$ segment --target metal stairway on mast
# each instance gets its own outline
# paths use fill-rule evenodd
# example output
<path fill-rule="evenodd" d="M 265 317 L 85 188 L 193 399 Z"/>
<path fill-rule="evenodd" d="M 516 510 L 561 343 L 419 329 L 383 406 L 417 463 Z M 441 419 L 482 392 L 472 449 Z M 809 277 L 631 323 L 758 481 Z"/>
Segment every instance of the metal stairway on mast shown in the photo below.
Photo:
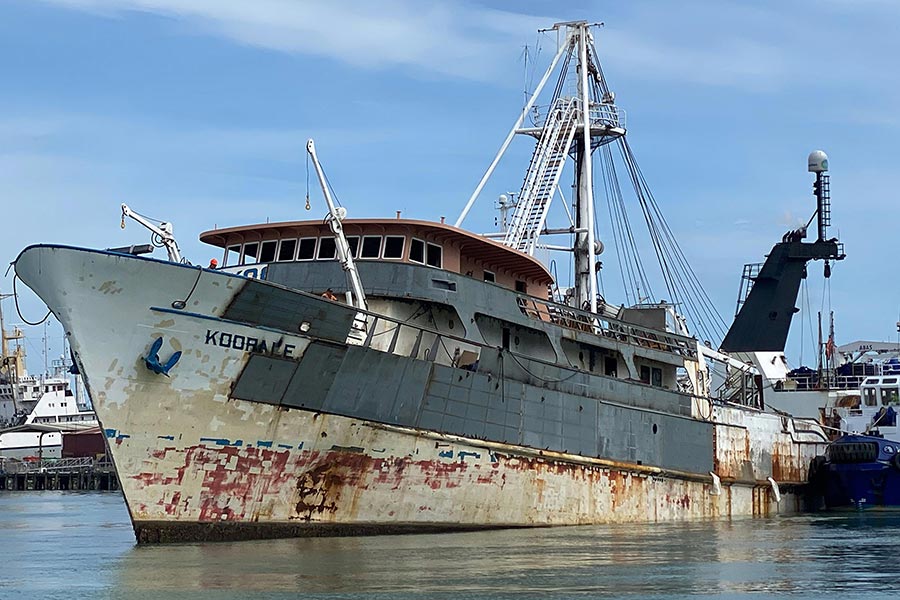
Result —
<path fill-rule="evenodd" d="M 507 245 L 529 254 L 534 253 L 538 237 L 546 219 L 551 201 L 559 181 L 576 131 L 580 122 L 579 100 L 575 98 L 559 98 L 548 113 L 540 140 L 536 147 L 523 184 L 512 220 L 503 242 Z"/>

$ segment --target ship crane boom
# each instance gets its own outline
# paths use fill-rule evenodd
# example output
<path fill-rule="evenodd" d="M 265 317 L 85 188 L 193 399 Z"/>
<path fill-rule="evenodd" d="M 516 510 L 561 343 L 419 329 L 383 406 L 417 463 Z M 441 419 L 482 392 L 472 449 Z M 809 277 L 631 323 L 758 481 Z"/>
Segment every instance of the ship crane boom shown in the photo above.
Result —
<path fill-rule="evenodd" d="M 162 222 L 157 226 L 145 217 L 133 211 L 126 203 L 121 204 L 122 214 L 121 228 L 125 229 L 125 218 L 128 216 L 152 232 L 154 245 L 165 247 L 167 251 L 169 260 L 178 263 L 182 263 L 182 257 L 178 245 L 173 233 L 173 227 L 171 223 L 166 222 Z"/>
<path fill-rule="evenodd" d="M 307 143 L 307 150 L 315 169 L 329 211 L 327 221 L 335 238 L 337 258 L 346 274 L 352 297 L 353 305 L 362 310 L 367 310 L 367 302 L 363 287 L 352 254 L 349 244 L 343 232 L 342 221 L 346 216 L 346 209 L 336 207 L 332 197 L 322 168 L 317 156 L 313 139 L 309 139 Z"/>

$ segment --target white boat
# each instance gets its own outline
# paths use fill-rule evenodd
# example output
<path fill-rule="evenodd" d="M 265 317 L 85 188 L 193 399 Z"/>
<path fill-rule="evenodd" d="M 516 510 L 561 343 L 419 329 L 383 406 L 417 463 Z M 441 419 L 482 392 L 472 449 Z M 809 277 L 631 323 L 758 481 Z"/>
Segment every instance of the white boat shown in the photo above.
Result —
<path fill-rule="evenodd" d="M 87 402 L 87 397 L 80 386 L 80 380 L 71 376 L 68 372 L 69 362 L 62 360 L 58 361 L 52 373 L 41 376 L 29 375 L 24 368 L 24 351 L 22 345 L 10 350 L 8 341 L 24 339 L 21 330 L 5 331 L 0 310 L 0 332 L 2 336 L 2 352 L 0 356 L 0 457 L 11 459 L 33 458 L 58 458 L 62 456 L 63 437 L 64 433 L 96 428 L 98 424 L 96 414 Z"/>

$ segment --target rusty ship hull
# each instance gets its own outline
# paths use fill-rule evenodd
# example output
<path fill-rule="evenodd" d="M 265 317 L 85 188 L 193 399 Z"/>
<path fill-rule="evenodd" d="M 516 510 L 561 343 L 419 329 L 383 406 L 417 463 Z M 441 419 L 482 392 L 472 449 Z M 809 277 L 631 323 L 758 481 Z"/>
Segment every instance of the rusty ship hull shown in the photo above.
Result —
<path fill-rule="evenodd" d="M 818 433 L 801 429 L 792 419 L 549 363 L 461 335 L 404 320 L 369 313 L 369 333 L 361 337 L 356 327 L 361 311 L 278 283 L 113 252 L 44 245 L 24 249 L 15 263 L 16 274 L 45 301 L 64 326 L 107 438 L 139 542 L 150 542 L 568 525 L 641 521 L 664 521 L 762 515 L 798 510 L 806 465 L 820 450 Z M 165 376 L 148 368 L 148 355 L 155 346 L 163 362 L 180 351 L 180 359 Z M 500 286 L 486 286 L 481 299 L 473 290 L 470 304 L 500 305 Z M 460 365 L 460 350 L 479 353 L 478 363 Z M 659 353 L 657 341 L 630 352 Z M 435 349 L 457 346 L 441 360 Z M 378 270 L 363 273 L 377 287 Z M 622 332 L 604 342 L 621 346 Z M 452 280 L 465 293 L 465 277 Z M 268 277 L 278 280 L 278 270 L 272 265 Z"/>

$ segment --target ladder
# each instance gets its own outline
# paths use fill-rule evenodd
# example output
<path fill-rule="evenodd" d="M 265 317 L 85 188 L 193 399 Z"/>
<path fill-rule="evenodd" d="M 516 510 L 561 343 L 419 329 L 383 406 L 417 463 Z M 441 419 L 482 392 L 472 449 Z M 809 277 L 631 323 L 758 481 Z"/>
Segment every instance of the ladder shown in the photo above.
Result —
<path fill-rule="evenodd" d="M 742 307 L 749 295 L 763 265 L 762 263 L 749 263 L 744 265 L 741 280 L 735 314 L 735 318 L 739 314 Z"/>
<path fill-rule="evenodd" d="M 524 181 L 510 226 L 502 243 L 533 255 L 538 237 L 546 219 L 550 204 L 564 167 L 567 156 L 578 125 L 580 115 L 577 98 L 559 98 L 554 104 L 547 116 L 540 139 L 536 147 Z"/>

